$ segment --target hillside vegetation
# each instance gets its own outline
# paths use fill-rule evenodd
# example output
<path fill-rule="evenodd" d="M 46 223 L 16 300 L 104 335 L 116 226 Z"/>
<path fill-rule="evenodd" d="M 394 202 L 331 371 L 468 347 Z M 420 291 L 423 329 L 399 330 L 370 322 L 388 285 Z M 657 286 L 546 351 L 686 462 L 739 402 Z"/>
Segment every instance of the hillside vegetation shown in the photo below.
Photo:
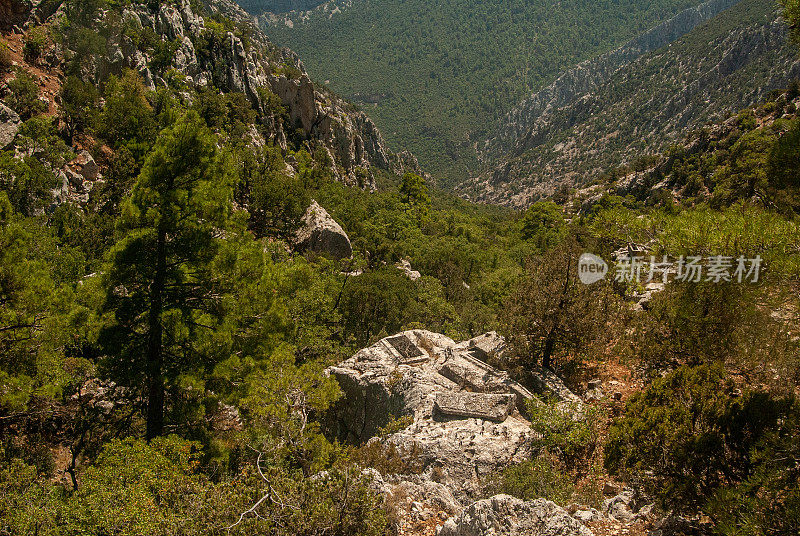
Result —
<path fill-rule="evenodd" d="M 333 92 L 312 91 L 306 105 L 337 112 L 337 129 L 306 129 L 291 116 L 303 99 L 281 98 L 269 88 L 308 88 L 297 60 L 236 21 L 226 3 L 70 1 L 43 23 L 32 20 L 22 33 L 4 32 L 0 49 L 2 148 L 0 152 L 0 534 L 150 536 L 224 535 L 329 536 L 432 536 L 444 522 L 442 509 L 405 531 L 414 503 L 406 493 L 387 494 L 381 484 L 396 478 L 441 491 L 441 468 L 420 475 L 415 455 L 383 443 L 386 435 L 406 429 L 414 437 L 414 415 L 385 415 L 386 426 L 364 443 L 339 441 L 329 419 L 345 390 L 328 370 L 367 346 L 406 329 L 427 329 L 463 341 L 496 329 L 505 339 L 506 351 L 485 358 L 533 391 L 532 372 L 551 368 L 584 407 L 580 412 L 542 396 L 514 424 L 531 432 L 529 455 L 473 483 L 486 498 L 499 493 L 604 509 L 604 488 L 629 487 L 644 507 L 621 525 L 606 517 L 582 522 L 558 509 L 571 534 L 645 533 L 669 525 L 689 534 L 732 536 L 795 535 L 800 529 L 800 97 L 796 84 L 695 134 L 662 154 L 645 154 L 631 167 L 610 167 L 600 181 L 581 192 L 566 188 L 522 212 L 470 203 L 435 188 L 410 167 L 397 174 L 391 165 L 351 168 L 355 183 L 346 185 L 345 152 L 332 152 L 355 136 L 347 129 L 365 118 L 342 108 Z M 762 259 L 757 278 L 708 277 L 644 289 L 646 282 L 616 277 L 615 251 L 636 245 L 646 261 L 666 255 Z M 293 238 L 314 198 L 350 236 L 352 259 L 301 250 Z M 610 262 L 610 276 L 589 286 L 578 281 L 577 261 L 587 251 Z M 224 55 L 237 47 L 262 60 L 263 76 Z M 138 72 L 117 58 L 120 45 L 147 67 Z M 244 71 L 264 84 L 236 89 Z M 393 393 L 403 374 L 389 376 L 381 387 Z M 494 432 L 502 425 L 474 417 L 475 426 Z M 189 41 L 196 61 L 179 61 Z M 397 267 L 407 260 L 419 278 Z M 349 416 L 357 426 L 364 403 Z M 457 440 L 441 447 L 459 454 Z"/>
<path fill-rule="evenodd" d="M 272 39 L 299 52 L 314 79 L 328 82 L 331 88 L 368 110 L 393 146 L 410 149 L 430 171 L 446 179 L 464 178 L 466 171 L 476 164 L 472 142 L 486 139 L 495 122 L 532 91 L 552 81 L 561 70 L 620 45 L 686 7 L 701 3 L 692 0 L 547 2 L 543 1 L 489 1 L 355 0 L 331 18 L 326 11 L 294 20 L 291 28 L 280 18 L 263 26 Z"/>
<path fill-rule="evenodd" d="M 561 184 L 582 186 L 598 178 L 609 167 L 630 164 L 645 154 L 663 151 L 685 134 L 686 129 L 695 129 L 763 100 L 770 91 L 787 86 L 792 79 L 800 76 L 800 63 L 795 46 L 790 43 L 786 26 L 779 17 L 779 7 L 772 0 L 744 0 L 669 46 L 643 56 L 596 86 L 576 93 L 572 98 L 545 111 L 518 118 L 513 127 L 523 133 L 515 139 L 506 139 L 505 154 L 488 172 L 460 187 L 461 191 L 483 200 L 524 206 L 542 195 L 549 195 Z"/>

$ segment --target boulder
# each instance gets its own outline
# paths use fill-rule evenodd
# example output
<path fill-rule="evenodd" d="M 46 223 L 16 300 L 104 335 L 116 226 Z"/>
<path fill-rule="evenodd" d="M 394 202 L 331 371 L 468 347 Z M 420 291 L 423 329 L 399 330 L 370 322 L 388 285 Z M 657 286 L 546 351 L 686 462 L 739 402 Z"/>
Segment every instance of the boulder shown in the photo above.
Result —
<path fill-rule="evenodd" d="M 509 376 L 475 357 L 477 344 L 488 350 L 502 346 L 503 338 L 491 333 L 476 340 L 457 343 L 444 335 L 422 330 L 411 330 L 382 340 L 326 371 L 338 380 L 344 394 L 326 419 L 329 429 L 342 440 L 358 444 L 370 440 L 392 421 L 405 416 L 410 422 L 405 428 L 375 441 L 404 453 L 414 453 L 416 465 L 425 477 L 448 486 L 459 500 L 474 498 L 487 477 L 513 463 L 520 462 L 530 456 L 533 436 L 530 425 L 520 410 L 533 395 Z"/>
<path fill-rule="evenodd" d="M 604 510 L 606 514 L 621 522 L 632 522 L 635 515 L 635 499 L 634 492 L 629 489 L 625 489 L 624 491 L 613 497 L 604 501 Z"/>
<path fill-rule="evenodd" d="M 21 120 L 18 114 L 10 108 L 0 103 L 0 149 L 4 149 L 12 143 L 18 132 L 21 124 Z"/>
<path fill-rule="evenodd" d="M 352 246 L 348 236 L 342 228 L 316 201 L 312 201 L 303 218 L 301 226 L 295 236 L 295 244 L 299 249 L 332 256 L 337 259 L 348 258 L 352 257 Z"/>
<path fill-rule="evenodd" d="M 93 181 L 97 179 L 100 175 L 100 169 L 91 154 L 87 151 L 83 149 L 79 154 L 69 165 L 78 173 L 81 175 L 84 180 Z"/>
<path fill-rule="evenodd" d="M 448 519 L 438 532 L 438 536 L 592 536 L 592 532 L 555 503 L 542 499 L 531 501 L 525 501 L 506 495 L 499 495 L 475 502 L 466 508 L 458 516 Z"/>
<path fill-rule="evenodd" d="M 587 508 L 576 510 L 573 514 L 572 512 L 572 517 L 577 520 L 583 524 L 587 524 L 596 522 L 602 520 L 603 518 L 602 514 L 597 510 L 593 508 Z"/>
<path fill-rule="evenodd" d="M 397 268 L 403 272 L 410 280 L 415 281 L 421 278 L 421 272 L 413 270 L 409 261 L 404 259 L 397 264 Z"/>
<path fill-rule="evenodd" d="M 651 513 L 653 508 L 653 504 L 642 505 L 642 498 L 629 488 L 625 488 L 622 492 L 611 498 L 604 501 L 604 510 L 605 514 L 620 522 L 627 523 L 631 523 L 639 519 L 648 517 Z"/>

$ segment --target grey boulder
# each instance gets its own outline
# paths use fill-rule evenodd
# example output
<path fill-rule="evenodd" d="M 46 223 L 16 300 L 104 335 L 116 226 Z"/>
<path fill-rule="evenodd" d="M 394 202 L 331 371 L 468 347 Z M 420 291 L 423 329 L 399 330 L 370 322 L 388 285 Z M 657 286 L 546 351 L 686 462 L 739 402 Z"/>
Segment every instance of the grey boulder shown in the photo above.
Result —
<path fill-rule="evenodd" d="M 350 258 L 352 254 L 352 246 L 349 238 L 342 228 L 316 201 L 312 201 L 303 218 L 302 223 L 295 236 L 295 244 L 298 249 L 328 255 L 337 259 Z"/>
<path fill-rule="evenodd" d="M 4 149 L 12 143 L 18 132 L 21 124 L 21 120 L 18 114 L 14 111 L 1 103 L 0 104 L 0 149 Z"/>

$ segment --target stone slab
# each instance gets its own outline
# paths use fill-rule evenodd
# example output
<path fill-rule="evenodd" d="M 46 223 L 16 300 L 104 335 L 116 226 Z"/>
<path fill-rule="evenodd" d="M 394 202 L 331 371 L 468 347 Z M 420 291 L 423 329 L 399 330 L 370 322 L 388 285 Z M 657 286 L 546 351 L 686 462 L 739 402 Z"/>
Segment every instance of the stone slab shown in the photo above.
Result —
<path fill-rule="evenodd" d="M 458 393 L 437 393 L 434 407 L 437 412 L 444 415 L 467 418 L 478 418 L 502 423 L 508 416 L 515 402 L 515 396 L 510 394 L 491 394 L 460 392 Z"/>
<path fill-rule="evenodd" d="M 428 360 L 429 356 L 424 352 L 405 335 L 401 335 L 385 339 L 388 344 L 401 356 L 400 361 L 401 364 L 414 364 L 424 362 Z"/>

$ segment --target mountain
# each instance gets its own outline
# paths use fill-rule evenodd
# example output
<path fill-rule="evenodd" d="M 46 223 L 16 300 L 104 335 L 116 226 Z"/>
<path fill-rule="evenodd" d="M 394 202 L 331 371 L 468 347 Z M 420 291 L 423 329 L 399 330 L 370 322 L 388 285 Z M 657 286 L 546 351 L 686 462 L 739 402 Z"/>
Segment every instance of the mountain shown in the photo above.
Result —
<path fill-rule="evenodd" d="M 775 3 L 769 0 L 743 0 L 668 46 L 653 51 L 617 68 L 615 59 L 625 55 L 626 47 L 581 65 L 563 74 L 550 86 L 526 99 L 505 119 L 504 126 L 495 137 L 484 142 L 483 155 L 492 164 L 489 170 L 458 187 L 459 192 L 480 200 L 522 206 L 551 193 L 560 185 L 585 185 L 612 168 L 630 164 L 636 159 L 661 151 L 691 130 L 762 100 L 770 91 L 783 87 L 800 74 L 800 61 Z M 670 32 L 668 24 L 660 29 Z"/>
<path fill-rule="evenodd" d="M 425 167 L 451 185 L 479 165 L 472 145 L 490 136 L 494 125 L 526 96 L 552 82 L 564 69 L 618 47 L 688 7 L 701 3 L 695 0 L 617 0 L 563 2 L 508 0 L 476 2 L 469 0 L 338 0 L 321 5 L 312 11 L 258 16 L 259 23 L 274 41 L 298 51 L 312 75 L 366 110 L 394 146 L 405 147 L 414 152 Z"/>

